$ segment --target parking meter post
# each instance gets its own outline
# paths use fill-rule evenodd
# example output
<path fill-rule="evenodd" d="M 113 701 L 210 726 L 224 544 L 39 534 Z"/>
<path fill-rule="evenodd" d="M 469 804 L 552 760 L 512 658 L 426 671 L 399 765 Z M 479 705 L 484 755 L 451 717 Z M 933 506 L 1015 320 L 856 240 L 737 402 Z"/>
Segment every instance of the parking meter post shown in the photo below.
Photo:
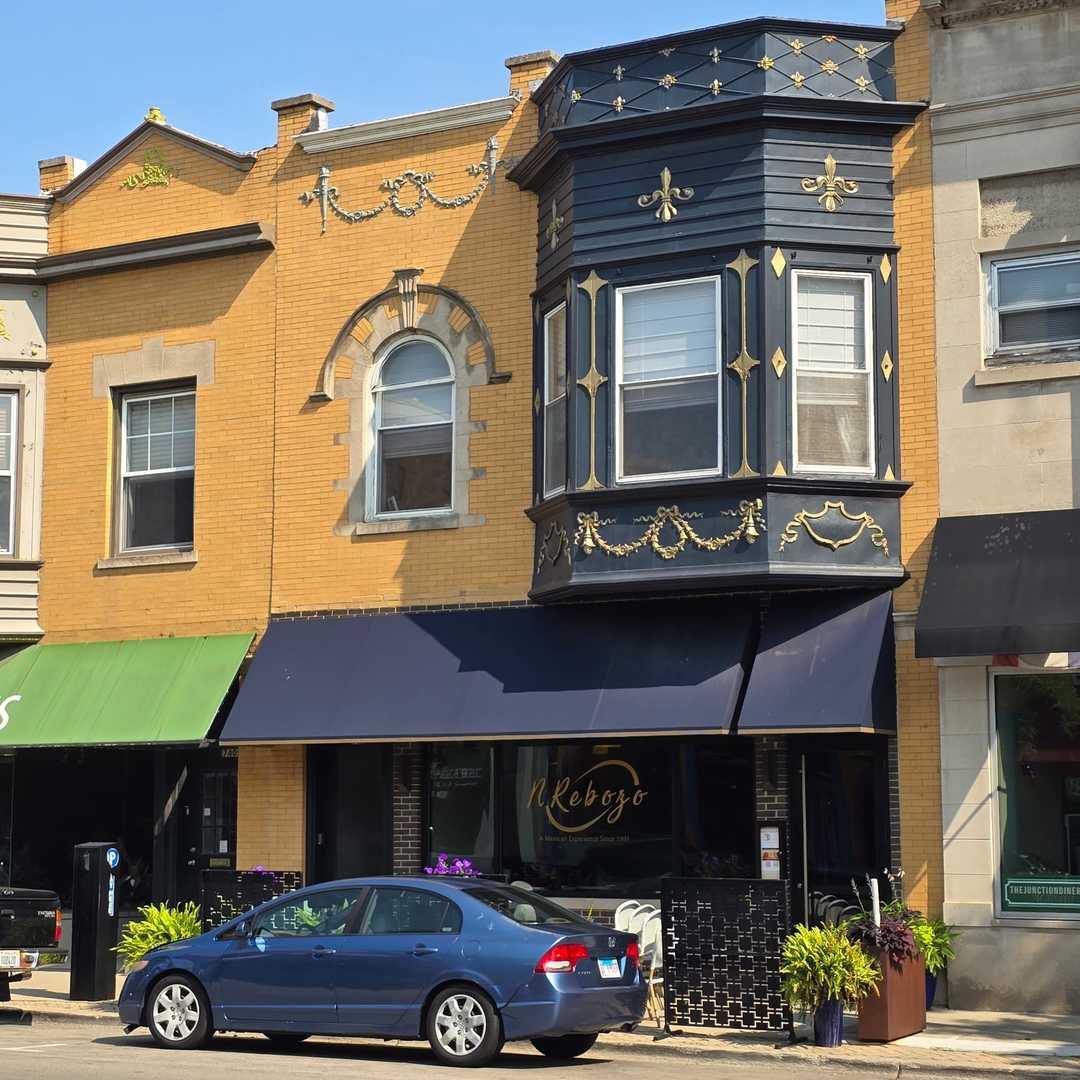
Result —
<path fill-rule="evenodd" d="M 95 842 L 76 845 L 74 849 L 70 995 L 71 1000 L 98 1001 L 114 1000 L 116 993 L 115 981 L 117 958 L 113 950 L 118 941 L 119 907 L 117 892 L 118 877 L 122 872 L 120 849 L 117 842 Z"/>

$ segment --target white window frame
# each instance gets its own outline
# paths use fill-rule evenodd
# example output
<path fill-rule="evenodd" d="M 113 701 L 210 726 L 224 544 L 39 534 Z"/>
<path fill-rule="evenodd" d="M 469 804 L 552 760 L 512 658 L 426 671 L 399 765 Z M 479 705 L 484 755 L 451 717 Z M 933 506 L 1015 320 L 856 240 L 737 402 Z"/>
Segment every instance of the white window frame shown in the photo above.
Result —
<path fill-rule="evenodd" d="M 652 282 L 618 288 L 615 292 L 615 401 L 614 415 L 616 483 L 629 485 L 657 481 L 722 475 L 724 468 L 723 442 L 724 438 L 724 365 L 722 347 L 722 284 L 720 275 L 705 275 L 669 281 Z M 717 383 L 717 466 L 705 469 L 646 474 L 623 474 L 623 296 L 627 293 L 701 283 L 707 281 L 713 282 L 715 293 L 716 373 L 675 377 L 627 384 L 631 389 L 646 386 L 655 386 L 665 382 L 685 382 L 689 380 L 715 378 Z"/>
<path fill-rule="evenodd" d="M 1000 750 L 997 723 L 996 680 L 1000 677 L 1021 677 L 1041 674 L 1037 669 L 1025 670 L 988 666 L 988 757 L 987 764 L 991 802 L 991 855 L 994 921 L 1000 925 L 1060 923 L 1080 925 L 1080 912 L 1068 912 L 1048 910 L 1005 911 L 1003 901 L 1003 891 L 1000 800 L 1004 781 L 1000 768 Z M 1080 675 L 1080 669 L 1072 668 L 1046 669 L 1042 674 L 1059 675 Z"/>
<path fill-rule="evenodd" d="M 792 439 L 792 456 L 794 472 L 805 475 L 830 475 L 872 477 L 876 475 L 876 393 L 874 343 L 873 279 L 871 274 L 858 271 L 843 271 L 808 269 L 792 270 L 790 290 L 791 320 L 791 358 L 792 374 L 790 410 Z M 836 374 L 836 368 L 815 366 L 811 363 L 799 364 L 798 315 L 798 283 L 801 277 L 815 277 L 839 280 L 860 280 L 864 290 L 864 339 L 865 375 L 868 385 L 868 434 L 869 464 L 865 466 L 827 466 L 800 462 L 798 450 L 798 380 L 801 369 L 814 374 Z"/>
<path fill-rule="evenodd" d="M 127 480 L 132 477 L 172 475 L 195 475 L 195 466 L 171 467 L 167 469 L 149 469 L 132 471 L 128 469 L 128 413 L 130 404 L 158 399 L 188 396 L 195 400 L 196 388 L 186 389 L 171 389 L 158 391 L 122 393 L 120 397 L 121 424 L 120 429 L 120 476 L 119 497 L 120 503 L 118 549 L 120 554 L 149 553 L 159 551 L 185 551 L 194 549 L 194 519 L 192 542 L 131 547 L 126 544 L 127 530 L 127 498 L 126 494 Z M 195 440 L 198 435 L 198 409 L 195 401 Z"/>
<path fill-rule="evenodd" d="M 6 396 L 12 399 L 10 440 L 11 438 L 9 469 L 0 471 L 0 477 L 5 476 L 10 477 L 9 520 L 9 530 L 10 544 L 8 548 L 0 547 L 0 555 L 11 556 L 15 554 L 18 543 L 16 531 L 18 486 L 20 451 L 19 425 L 21 416 L 21 392 L 16 389 L 5 388 L 0 391 L 0 396 Z"/>
<path fill-rule="evenodd" d="M 1000 271 L 1015 268 L 1054 264 L 1064 262 L 1080 262 L 1080 248 L 1066 251 L 1018 257 L 993 256 L 987 259 L 986 285 L 987 293 L 987 340 L 990 345 L 990 355 L 1026 356 L 1061 349 L 1080 349 L 1080 337 L 1027 344 L 1020 346 L 1003 346 L 1000 339 L 1000 315 L 1031 311 L 1039 311 L 1056 307 L 1077 307 L 1079 302 L 1062 301 L 1036 304 L 1017 304 L 1001 309 L 998 304 L 998 279 Z"/>
<path fill-rule="evenodd" d="M 566 483 L 549 487 L 547 472 L 549 427 L 547 421 L 548 407 L 555 404 L 560 398 L 551 398 L 550 371 L 550 329 L 553 319 L 561 312 L 568 314 L 567 304 L 564 300 L 543 315 L 543 339 L 544 391 L 542 464 L 544 497 L 549 498 L 566 491 Z M 569 337 L 569 324 L 567 316 L 564 322 L 564 359 L 566 363 L 566 387 L 560 399 L 568 404 L 570 382 L 568 341 Z M 567 453 L 567 441 L 564 435 L 564 458 Z M 567 477 L 569 474 L 569 460 L 565 464 Z"/>
<path fill-rule="evenodd" d="M 391 340 L 382 350 L 372 372 L 371 393 L 373 398 L 372 417 L 372 460 L 375 467 L 369 471 L 367 502 L 370 510 L 369 521 L 387 521 L 426 517 L 440 517 L 454 514 L 457 422 L 457 387 L 456 370 L 452 356 L 440 341 L 424 334 L 411 334 Z M 450 486 L 450 504 L 441 507 L 379 512 L 379 487 L 381 475 L 381 455 L 380 434 L 382 430 L 381 417 L 383 392 L 447 384 L 451 385 L 450 414 L 451 439 Z M 421 341 L 434 345 L 446 361 L 449 373 L 445 378 L 428 380 L 385 387 L 381 385 L 383 368 L 396 350 L 411 341 Z M 386 430 L 399 431 L 423 427 L 445 426 L 447 421 L 439 421 L 397 426 Z"/>

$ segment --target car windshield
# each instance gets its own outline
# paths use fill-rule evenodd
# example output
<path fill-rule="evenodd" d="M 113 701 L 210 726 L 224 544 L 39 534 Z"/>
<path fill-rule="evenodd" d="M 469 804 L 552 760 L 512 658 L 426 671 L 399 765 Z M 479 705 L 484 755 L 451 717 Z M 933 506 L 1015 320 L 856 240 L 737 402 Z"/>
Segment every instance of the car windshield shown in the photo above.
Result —
<path fill-rule="evenodd" d="M 506 886 L 484 886 L 465 890 L 469 895 L 492 908 L 502 915 L 522 925 L 531 926 L 562 926 L 587 927 L 591 925 L 582 917 L 535 893 Z"/>

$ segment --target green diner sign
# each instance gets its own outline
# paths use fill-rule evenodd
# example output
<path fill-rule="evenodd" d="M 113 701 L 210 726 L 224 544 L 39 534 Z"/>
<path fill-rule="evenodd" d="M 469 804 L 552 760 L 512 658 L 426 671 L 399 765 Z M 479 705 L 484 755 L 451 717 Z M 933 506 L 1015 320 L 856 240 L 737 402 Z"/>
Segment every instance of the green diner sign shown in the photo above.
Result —
<path fill-rule="evenodd" d="M 1080 912 L 1080 877 L 1043 877 L 1006 878 L 1004 885 L 1004 910 L 1054 910 Z"/>

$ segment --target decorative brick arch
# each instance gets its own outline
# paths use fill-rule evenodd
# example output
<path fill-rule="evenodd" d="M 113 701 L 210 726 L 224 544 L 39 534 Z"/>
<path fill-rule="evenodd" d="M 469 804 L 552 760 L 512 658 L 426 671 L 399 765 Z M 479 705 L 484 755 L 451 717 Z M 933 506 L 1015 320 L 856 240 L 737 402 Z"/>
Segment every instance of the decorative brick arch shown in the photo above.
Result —
<path fill-rule="evenodd" d="M 483 524 L 484 517 L 470 513 L 470 483 L 483 476 L 483 470 L 473 469 L 469 462 L 470 435 L 485 430 L 485 423 L 470 421 L 470 388 L 502 379 L 496 371 L 494 350 L 488 329 L 471 304 L 454 291 L 444 287 L 419 284 L 420 269 L 395 270 L 395 285 L 364 302 L 347 320 L 323 363 L 313 401 L 349 400 L 349 430 L 338 436 L 338 443 L 349 447 L 349 475 L 336 483 L 339 489 L 348 492 L 348 513 L 337 527 L 338 534 L 356 536 Z M 417 336 L 430 337 L 442 345 L 454 363 L 455 403 L 453 509 L 445 513 L 376 521 L 369 505 L 369 466 L 374 457 L 372 377 L 375 367 L 395 341 Z M 337 375 L 339 357 L 352 368 L 346 376 Z"/>

